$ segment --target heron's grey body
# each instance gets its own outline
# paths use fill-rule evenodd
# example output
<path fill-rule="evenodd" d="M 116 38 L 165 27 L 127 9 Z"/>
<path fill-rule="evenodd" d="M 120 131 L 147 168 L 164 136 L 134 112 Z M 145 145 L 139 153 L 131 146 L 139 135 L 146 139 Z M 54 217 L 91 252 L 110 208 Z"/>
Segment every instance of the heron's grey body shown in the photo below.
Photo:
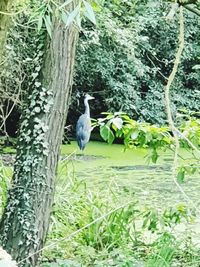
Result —
<path fill-rule="evenodd" d="M 77 122 L 76 129 L 76 136 L 79 148 L 81 149 L 79 150 L 84 150 L 84 149 L 90 138 L 91 132 L 91 123 L 90 114 L 90 110 L 88 102 L 88 100 L 94 99 L 94 97 L 92 97 L 87 94 L 85 97 L 84 101 L 85 107 L 85 113 L 80 116 Z"/>

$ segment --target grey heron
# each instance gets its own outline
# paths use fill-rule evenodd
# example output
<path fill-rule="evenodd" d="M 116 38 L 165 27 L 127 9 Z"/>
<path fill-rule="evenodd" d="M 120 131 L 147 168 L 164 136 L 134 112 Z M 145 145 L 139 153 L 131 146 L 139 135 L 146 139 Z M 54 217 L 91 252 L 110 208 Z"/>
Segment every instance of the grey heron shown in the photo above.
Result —
<path fill-rule="evenodd" d="M 93 97 L 88 94 L 86 94 L 84 99 L 85 111 L 79 118 L 76 125 L 76 136 L 78 145 L 80 149 L 80 150 L 84 150 L 84 149 L 90 138 L 92 128 L 91 125 L 90 113 L 90 109 L 88 101 L 94 99 L 94 97 Z"/>

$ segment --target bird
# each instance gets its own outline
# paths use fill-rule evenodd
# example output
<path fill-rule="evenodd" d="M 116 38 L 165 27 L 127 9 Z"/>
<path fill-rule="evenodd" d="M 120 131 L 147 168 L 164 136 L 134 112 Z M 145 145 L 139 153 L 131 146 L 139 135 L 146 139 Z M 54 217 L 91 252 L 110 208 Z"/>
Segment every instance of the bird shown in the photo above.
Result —
<path fill-rule="evenodd" d="M 92 128 L 91 126 L 90 109 L 88 101 L 94 99 L 94 97 L 93 97 L 88 94 L 86 94 L 84 99 L 85 111 L 79 118 L 76 125 L 76 137 L 79 148 L 83 151 L 86 145 L 89 141 L 91 133 Z"/>

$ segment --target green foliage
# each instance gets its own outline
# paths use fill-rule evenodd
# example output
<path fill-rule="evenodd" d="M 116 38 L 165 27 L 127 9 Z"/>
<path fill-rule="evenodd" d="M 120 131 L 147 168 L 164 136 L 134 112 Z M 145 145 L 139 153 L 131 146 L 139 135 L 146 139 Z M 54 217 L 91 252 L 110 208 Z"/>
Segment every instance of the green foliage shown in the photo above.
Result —
<path fill-rule="evenodd" d="M 124 113 L 106 114 L 106 117 L 99 120 L 101 137 L 111 145 L 116 137 L 123 139 L 126 148 L 143 147 L 152 149 L 148 157 L 155 164 L 159 158 L 158 149 L 173 148 L 173 139 L 167 127 L 161 127 L 134 120 L 139 119 L 161 124 L 165 122 L 163 95 L 163 87 L 170 72 L 177 43 L 177 19 L 167 24 L 164 18 L 168 6 L 160 2 L 150 1 L 116 1 L 106 2 L 105 7 L 97 16 L 97 25 L 95 26 L 84 20 L 84 28 L 81 33 L 77 56 L 77 66 L 74 99 L 78 93 L 89 91 L 97 91 L 98 97 L 95 108 L 96 116 L 101 110 L 120 111 L 125 111 L 135 119 L 131 119 Z M 149 208 L 143 210 L 134 202 L 125 207 L 112 213 L 111 215 L 83 230 L 72 240 L 58 242 L 58 246 L 45 252 L 44 259 L 57 263 L 45 263 L 43 266 L 130 266 L 165 266 L 169 266 L 179 257 L 185 257 L 184 253 L 180 248 L 180 244 L 175 238 L 173 230 L 181 221 L 191 219 L 191 211 L 184 206 L 174 207 L 160 213 L 156 210 Z M 48 128 L 40 119 L 40 114 L 48 113 L 51 107 L 51 93 L 42 88 L 38 78 L 42 62 L 46 37 L 45 30 L 51 37 L 52 27 L 52 7 L 39 5 L 34 0 L 34 6 L 38 11 L 36 22 L 30 22 L 28 18 L 30 14 L 21 15 L 15 20 L 16 25 L 11 29 L 8 41 L 5 67 L 2 76 L 2 91 L 9 89 L 11 94 L 20 88 L 20 100 L 26 99 L 27 108 L 24 113 L 28 118 L 22 126 L 22 137 L 18 145 L 18 150 L 22 149 L 25 142 L 27 151 L 32 145 L 41 154 L 48 155 L 48 148 L 43 138 Z M 105 192 L 92 192 L 85 183 L 71 179 L 66 186 L 61 183 L 56 196 L 50 229 L 48 243 L 64 238 L 119 205 L 121 192 L 109 189 Z M 173 99 L 173 115 L 180 108 L 186 108 L 195 111 L 199 109 L 200 101 L 198 89 L 199 85 L 198 59 L 199 47 L 197 38 L 198 28 L 198 23 L 194 17 L 186 14 L 186 46 L 182 64 L 175 82 L 172 95 Z M 179 123 L 181 132 L 198 147 L 200 143 L 199 119 L 191 118 Z M 59 15 L 67 26 L 75 22 L 80 27 L 80 7 L 74 9 L 70 15 L 65 12 L 66 6 L 72 1 L 67 1 L 62 7 L 58 7 Z M 186 166 L 181 166 L 178 173 L 178 182 L 184 182 L 185 175 L 198 171 L 196 161 Z M 19 162 L 16 167 L 24 172 L 26 179 L 26 173 L 33 164 L 37 165 L 39 159 L 33 157 L 28 160 Z M 3 170 L 0 168 L 1 199 L 4 206 L 7 195 L 7 184 Z M 84 1 L 81 11 L 95 24 L 95 17 L 90 4 Z M 24 230 L 24 235 L 28 235 L 26 227 L 31 218 L 17 214 L 22 221 L 25 217 Z M 22 196 L 23 201 L 28 205 L 30 200 L 21 188 L 16 188 Z M 156 235 L 155 240 L 149 244 L 144 237 L 146 233 Z M 33 90 L 32 98 L 24 98 L 28 94 L 27 89 Z M 35 142 L 31 143 L 31 136 L 37 136 Z M 180 140 L 183 146 L 189 147 L 184 140 Z M 71 108 L 76 109 L 75 99 Z M 40 176 L 39 183 L 43 182 L 44 177 Z M 37 119 L 33 121 L 34 115 L 38 115 Z M 23 75 L 19 81 L 19 72 Z M 19 203 L 13 202 L 15 207 Z M 28 186 L 25 179 L 23 183 Z M 196 254 L 190 249 L 192 255 Z M 62 261 L 55 258 L 62 258 Z"/>
<path fill-rule="evenodd" d="M 145 267 L 153 267 L 151 266 L 158 267 L 166 267 L 171 266 L 176 249 L 176 248 L 174 237 L 167 233 L 163 233 L 163 234 L 160 238 L 154 245 L 154 251 L 149 257 L 146 264 L 145 263 Z"/>
<path fill-rule="evenodd" d="M 56 262 L 50 263 L 45 263 L 40 265 L 40 267 L 70 267 L 68 266 L 73 267 L 81 267 L 81 263 L 80 265 L 78 262 L 70 260 L 57 260 Z"/>
<path fill-rule="evenodd" d="M 177 176 L 177 180 L 181 183 L 184 181 L 185 177 L 185 171 L 183 166 L 182 168 L 180 168 Z"/>
<path fill-rule="evenodd" d="M 153 208 L 141 206 L 133 199 L 131 192 L 127 191 L 123 193 L 127 203 L 123 208 L 116 211 L 107 216 L 84 229 L 72 237 L 68 240 L 68 236 L 110 211 L 121 205 L 122 190 L 116 190 L 119 186 L 106 186 L 102 191 L 97 188 L 91 188 L 84 181 L 76 180 L 71 172 L 64 183 L 62 176 L 57 184 L 56 196 L 55 201 L 50 228 L 47 245 L 57 240 L 57 245 L 44 251 L 43 258 L 48 263 L 43 263 L 40 267 L 91 266 L 101 267 L 118 266 L 139 266 L 143 267 L 162 266 L 172 266 L 171 264 L 175 262 L 177 258 L 184 257 L 180 260 L 181 264 L 186 259 L 184 255 L 185 251 L 181 249 L 181 243 L 185 242 L 185 237 L 179 241 L 176 236 L 176 227 L 182 223 L 190 221 L 194 218 L 192 211 L 183 204 L 159 211 Z M 63 162 L 62 171 L 67 167 Z M 132 203 L 128 202 L 132 198 Z M 190 264 L 189 258 L 187 263 Z M 191 252 L 193 256 L 195 252 Z"/>
<path fill-rule="evenodd" d="M 1 158 L 0 167 L 0 215 L 1 215 L 6 203 L 7 199 L 8 189 L 10 184 L 10 180 L 11 172 L 8 167 L 4 166 L 4 165 Z"/>
<path fill-rule="evenodd" d="M 177 229 L 183 225 L 194 220 L 195 216 L 192 210 L 184 204 L 175 205 L 170 208 L 165 208 L 159 209 L 146 206 L 142 203 L 137 203 L 129 187 L 123 188 L 115 181 L 112 185 L 104 181 L 104 176 L 100 182 L 103 187 L 94 185 L 94 177 L 88 181 L 81 179 L 81 172 L 79 172 L 79 179 L 76 179 L 73 172 L 70 172 L 70 165 L 74 169 L 73 162 L 69 161 L 62 161 L 59 170 L 56 192 L 48 238 L 46 245 L 50 245 L 56 241 L 56 245 L 44 250 L 43 255 L 43 263 L 40 267 L 65 267 L 94 266 L 98 267 L 121 266 L 129 267 L 134 266 L 139 267 L 166 266 L 197 267 L 194 262 L 199 260 L 199 253 L 193 242 L 186 235 L 185 231 L 178 237 L 178 233 Z M 125 206 L 79 232 L 75 235 L 68 238 L 70 235 L 109 211 L 114 209 L 122 204 L 122 198 Z M 121 128 L 121 121 L 114 119 L 113 122 L 116 127 Z M 192 231 L 188 231 L 189 236 Z"/>
<path fill-rule="evenodd" d="M 152 149 L 148 157 L 152 160 L 153 164 L 157 162 L 158 156 L 157 150 L 159 149 L 172 147 L 173 143 L 173 139 L 169 132 L 169 128 L 165 126 L 161 127 L 147 123 L 142 122 L 138 122 L 134 120 L 129 117 L 124 113 L 117 112 L 113 114 L 111 113 L 102 113 L 107 115 L 105 116 L 107 117 L 98 119 L 95 125 L 100 126 L 100 133 L 103 139 L 111 145 L 116 138 L 120 138 L 124 141 L 125 148 L 129 148 L 140 147 L 147 148 L 147 147 Z"/>
<path fill-rule="evenodd" d="M 37 22 L 32 15 L 33 10 L 38 8 L 39 1 L 32 1 L 34 8 L 31 5 L 31 4 L 27 6 L 26 12 L 20 12 L 19 15 L 14 18 L 14 22 L 10 28 L 7 41 L 5 54 L 3 60 L 3 69 L 0 75 L 0 81 L 1 99 L 0 99 L 2 108 L 5 112 L 1 115 L 4 120 L 8 115 L 8 120 L 11 115 L 12 135 L 16 134 L 17 125 L 18 121 L 16 121 L 15 116 L 17 112 L 21 113 L 22 106 L 26 104 L 27 98 L 32 90 L 38 77 L 42 62 L 42 58 L 44 51 L 46 33 L 43 28 L 38 34 L 37 27 Z M 4 127 L 4 131 L 6 131 L 7 127 Z M 12 113 L 14 117 L 12 120 Z"/>
<path fill-rule="evenodd" d="M 108 252 L 112 250 L 117 247 L 122 247 L 128 243 L 131 239 L 131 228 L 132 228 L 131 224 L 138 211 L 135 207 L 135 204 L 131 204 L 124 208 L 123 208 L 113 213 L 101 221 L 93 225 L 86 230 L 81 233 L 81 239 L 83 240 L 83 244 L 87 246 L 92 247 L 97 250 L 107 249 Z M 87 216 L 82 216 L 79 221 L 79 227 L 83 226 L 88 223 L 92 221 L 96 218 L 100 217 L 103 211 L 103 206 L 101 202 L 96 200 L 96 203 L 94 203 L 94 210 L 91 210 L 91 206 L 83 207 L 84 213 Z M 109 205 L 105 210 L 105 211 L 109 209 Z M 90 213 L 88 215 L 87 209 Z"/>
<path fill-rule="evenodd" d="M 80 18 L 82 18 L 82 26 L 76 59 L 76 66 L 75 83 L 72 98 L 71 112 L 68 119 L 72 125 L 79 114 L 76 110 L 82 110 L 78 106 L 80 95 L 84 92 L 95 92 L 97 99 L 92 106 L 92 114 L 96 116 L 105 109 L 112 112 L 122 111 L 137 119 L 155 123 L 164 124 L 166 119 L 163 97 L 163 88 L 171 70 L 177 43 L 177 35 L 178 25 L 176 16 L 169 23 L 165 18 L 170 6 L 162 1 L 114 1 L 108 2 L 98 1 L 81 1 L 81 7 L 76 7 L 77 15 L 74 22 L 80 27 Z M 31 87 L 33 77 L 38 75 L 38 70 L 42 67 L 37 56 L 44 51 L 46 30 L 51 36 L 53 11 L 67 25 L 74 20 L 66 11 L 71 1 L 66 1 L 62 6 L 53 1 L 46 2 L 33 0 L 29 3 L 25 12 L 15 17 L 15 23 L 10 32 L 7 47 L 7 51 L 1 85 L 2 91 L 8 92 L 9 97 L 14 94 L 17 101 L 17 108 L 22 106 L 26 89 Z M 197 111 L 200 104 L 200 99 L 198 91 L 199 83 L 199 54 L 198 33 L 199 23 L 193 14 L 186 12 L 185 43 L 185 48 L 179 72 L 173 85 L 172 97 L 174 102 L 172 108 L 174 113 L 181 108 Z M 93 7 L 97 22 L 95 26 L 87 20 L 86 15 L 94 23 L 94 15 L 91 7 Z M 20 97 L 17 96 L 20 90 Z"/>
<path fill-rule="evenodd" d="M 85 226 L 104 214 L 115 208 L 118 203 L 117 198 L 115 201 L 115 196 L 109 188 L 106 193 L 107 198 L 102 198 L 101 192 L 91 192 L 86 186 L 85 182 L 79 182 L 75 180 L 71 185 L 73 189 L 66 191 L 59 187 L 59 197 L 56 198 L 56 205 L 53 210 L 52 221 L 53 223 L 50 230 L 49 238 L 53 238 L 62 237 L 71 231 L 75 231 Z M 76 240 L 73 244 L 74 253 L 85 260 L 94 260 L 97 251 L 105 250 L 109 252 L 115 248 L 124 247 L 132 239 L 131 235 L 132 223 L 133 219 L 139 211 L 135 207 L 134 200 L 133 203 L 124 208 L 114 211 L 110 215 L 81 231 L 75 239 Z M 65 252 L 65 240 L 57 253 L 52 251 L 51 254 L 47 253 L 46 257 L 53 257 L 55 254 L 57 258 L 60 253 Z M 77 241 L 80 247 L 75 246 Z"/>
<path fill-rule="evenodd" d="M 85 17 L 94 24 L 96 24 L 96 20 L 95 15 L 93 8 L 97 5 L 96 1 L 91 1 L 92 3 L 88 2 L 90 1 L 81 0 L 77 2 L 77 6 L 73 7 L 75 8 L 69 12 L 69 8 L 71 9 L 72 3 L 73 5 L 73 0 L 68 0 L 63 3 L 64 4 L 57 3 L 53 1 L 45 2 L 41 2 L 40 6 L 37 10 L 36 8 L 33 14 L 36 18 L 38 22 L 38 31 L 40 31 L 44 23 L 44 25 L 51 39 L 52 37 L 52 29 L 53 31 L 52 19 L 54 15 L 60 19 L 62 20 L 66 27 L 68 27 L 73 24 L 74 24 L 80 28 L 81 28 L 81 21 L 83 17 Z"/>
<path fill-rule="evenodd" d="M 94 124 L 100 127 L 100 134 L 103 139 L 111 145 L 115 139 L 119 138 L 123 140 L 125 147 L 125 149 L 130 148 L 142 147 L 143 148 L 150 148 L 149 152 L 147 155 L 147 160 L 156 163 L 159 157 L 158 151 L 161 149 L 174 149 L 174 139 L 171 134 L 168 127 L 159 127 L 155 125 L 150 125 L 149 123 L 139 122 L 129 118 L 125 113 L 118 112 L 113 114 L 111 113 L 103 113 L 105 116 L 105 118 L 101 118 L 97 120 Z M 198 151 L 200 144 L 200 120 L 196 118 L 185 113 L 184 116 L 184 120 L 179 118 L 179 127 L 181 135 L 179 141 L 181 146 L 187 148 L 192 155 L 192 159 L 185 162 L 178 167 L 176 165 L 177 171 L 177 181 L 182 184 L 185 180 L 186 175 L 192 175 L 195 173 L 200 173 L 199 164 L 199 157 L 195 155 L 193 150 L 188 143 L 187 139 L 194 144 Z"/>
<path fill-rule="evenodd" d="M 121 111 L 125 112 L 132 117 L 149 122 L 162 124 L 166 123 L 166 119 L 164 103 L 164 87 L 171 70 L 178 42 L 178 23 L 176 13 L 174 18 L 169 23 L 165 18 L 169 10 L 169 5 L 163 1 L 114 1 L 110 2 L 106 2 L 101 12 L 97 14 L 97 26 L 95 27 L 88 23 L 84 23 L 84 28 L 81 33 L 77 54 L 75 83 L 73 96 L 72 111 L 77 110 L 77 98 L 84 92 L 95 92 L 98 99 L 92 106 L 92 114 L 96 115 L 104 110 L 107 110 L 112 112 Z M 173 108 L 173 115 L 179 108 L 185 108 L 189 110 L 197 111 L 200 104 L 200 97 L 197 89 L 199 86 L 199 73 L 198 68 L 194 68 L 198 63 L 198 57 L 200 52 L 199 47 L 198 33 L 199 25 L 198 19 L 193 14 L 185 12 L 185 47 L 181 65 L 172 89 Z"/>
<path fill-rule="evenodd" d="M 115 139 L 120 138 L 124 143 L 125 149 L 130 148 L 134 148 L 138 147 L 143 148 L 151 148 L 147 156 L 147 160 L 151 161 L 156 164 L 159 156 L 158 151 L 161 149 L 174 149 L 174 138 L 171 134 L 169 128 L 166 126 L 162 126 L 152 125 L 148 123 L 143 122 L 139 122 L 130 118 L 127 114 L 119 112 L 113 113 L 102 113 L 106 116 L 97 120 L 92 125 L 100 127 L 100 134 L 104 141 L 108 142 L 109 144 L 113 143 Z M 187 140 L 193 143 L 197 150 L 200 146 L 200 120 L 197 118 L 185 115 L 185 120 L 179 120 L 179 128 L 181 136 L 179 136 L 179 141 L 181 146 L 185 148 L 190 149 L 191 148 Z M 178 171 L 177 178 L 180 183 L 184 181 L 185 174 L 193 174 L 199 171 L 198 164 L 199 166 L 199 158 L 193 154 L 193 159 L 188 162 L 183 166 L 180 167 Z M 193 148 L 191 151 L 193 153 Z"/>

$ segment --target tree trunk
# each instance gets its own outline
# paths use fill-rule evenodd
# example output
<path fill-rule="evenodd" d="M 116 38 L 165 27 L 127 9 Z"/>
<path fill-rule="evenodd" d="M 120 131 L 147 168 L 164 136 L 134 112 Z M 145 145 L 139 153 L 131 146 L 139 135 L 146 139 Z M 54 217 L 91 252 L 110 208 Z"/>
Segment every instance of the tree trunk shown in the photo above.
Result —
<path fill-rule="evenodd" d="M 0 13 L 0 61 L 1 63 L 1 58 L 4 45 L 6 40 L 8 28 L 10 18 L 9 16 L 2 13 Z M 12 0 L 1 0 L 0 3 L 0 12 L 5 12 L 3 13 L 9 12 L 9 7 L 11 6 Z"/>
<path fill-rule="evenodd" d="M 78 31 L 76 27 L 72 25 L 67 28 L 56 18 L 53 27 L 52 39 L 48 45 L 44 63 L 44 67 L 41 73 L 39 82 L 35 82 L 35 86 L 29 98 L 30 102 L 28 107 L 24 109 L 18 141 L 16 161 L 13 180 L 12 187 L 9 191 L 8 201 L 0 225 L 0 242 L 3 246 L 21 266 L 35 266 L 38 259 L 38 254 L 31 255 L 41 249 L 44 243 L 48 228 L 50 215 L 55 187 L 55 177 L 60 149 L 68 107 L 72 84 L 75 54 L 75 49 L 78 36 Z M 75 0 L 69 7 L 69 11 L 73 10 L 79 0 Z M 26 261 L 20 262 L 27 257 Z"/>

